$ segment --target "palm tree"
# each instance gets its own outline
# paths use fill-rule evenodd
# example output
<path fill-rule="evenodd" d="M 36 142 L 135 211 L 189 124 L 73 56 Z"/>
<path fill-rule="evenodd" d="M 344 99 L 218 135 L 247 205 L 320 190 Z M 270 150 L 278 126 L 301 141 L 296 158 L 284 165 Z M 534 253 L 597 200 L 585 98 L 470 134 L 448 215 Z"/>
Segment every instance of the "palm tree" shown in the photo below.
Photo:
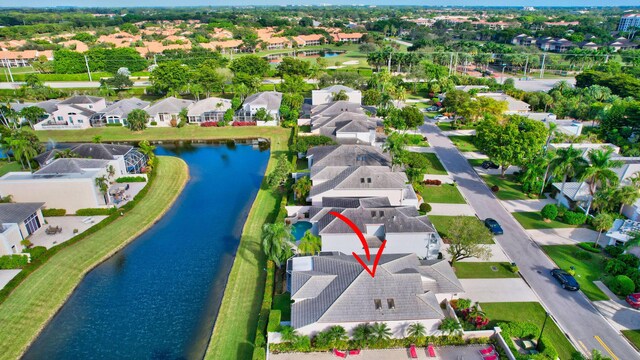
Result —
<path fill-rule="evenodd" d="M 31 161 L 34 157 L 38 155 L 38 151 L 29 140 L 25 139 L 10 139 L 10 146 L 16 159 L 19 160 L 24 169 L 24 164 L 23 159 L 27 163 L 29 170 L 32 172 Z"/>
<path fill-rule="evenodd" d="M 363 324 L 358 324 L 352 331 L 352 337 L 355 342 L 361 347 L 363 347 L 367 345 L 371 339 L 372 331 L 371 325 L 367 323 Z"/>
<path fill-rule="evenodd" d="M 598 232 L 598 236 L 596 240 L 595 245 L 597 246 L 602 232 L 610 229 L 613 225 L 613 217 L 606 213 L 601 213 L 594 217 L 591 223 Z"/>
<path fill-rule="evenodd" d="M 150 144 L 148 140 L 143 140 L 138 144 L 140 152 L 144 155 L 149 159 L 153 159 L 155 155 L 154 151 L 156 147 Z"/>
<path fill-rule="evenodd" d="M 329 328 L 328 332 L 330 336 L 330 343 L 332 347 L 337 347 L 339 342 L 346 342 L 349 338 L 349 337 L 344 327 L 337 325 L 336 325 Z"/>
<path fill-rule="evenodd" d="M 406 134 L 394 133 L 388 136 L 383 146 L 383 150 L 390 153 L 392 156 L 392 165 L 402 165 L 403 161 L 405 150 L 408 140 Z"/>
<path fill-rule="evenodd" d="M 315 236 L 309 231 L 307 231 L 302 238 L 299 243 L 297 248 L 299 254 L 308 255 L 313 255 L 321 251 L 321 240 L 319 237 Z"/>
<path fill-rule="evenodd" d="M 571 147 L 559 149 L 557 152 L 556 157 L 553 161 L 554 175 L 557 177 L 562 177 L 561 196 L 558 196 L 557 204 L 559 205 L 562 197 L 564 193 L 564 189 L 567 179 L 572 178 L 578 174 L 587 164 L 582 155 L 581 151 Z"/>
<path fill-rule="evenodd" d="M 377 342 L 390 340 L 392 333 L 387 324 L 385 323 L 381 323 L 375 322 L 371 327 L 371 336 L 373 340 Z"/>
<path fill-rule="evenodd" d="M 451 335 L 457 335 L 461 333 L 462 333 L 462 326 L 456 319 L 450 318 L 447 318 L 443 319 L 438 329 L 444 333 L 444 334 Z"/>
<path fill-rule="evenodd" d="M 312 185 L 312 183 L 309 177 L 305 176 L 296 181 L 296 182 L 293 186 L 293 190 L 297 200 L 302 202 L 303 204 L 305 200 L 311 189 Z"/>
<path fill-rule="evenodd" d="M 407 336 L 410 338 L 414 339 L 414 340 L 420 337 L 424 337 L 426 334 L 426 327 L 421 323 L 417 322 L 409 325 L 407 329 Z"/>
<path fill-rule="evenodd" d="M 79 155 L 71 150 L 71 149 L 68 148 L 66 149 L 56 151 L 54 157 L 55 159 L 62 158 L 75 158 L 79 157 Z"/>
<path fill-rule="evenodd" d="M 280 331 L 281 337 L 283 341 L 288 342 L 292 341 L 295 339 L 296 333 L 292 326 L 283 326 Z"/>
<path fill-rule="evenodd" d="M 264 252 L 268 259 L 274 261 L 274 262 L 278 268 L 291 256 L 291 249 L 294 245 L 294 238 L 291 231 L 291 226 L 280 222 L 272 224 L 264 224 L 262 230 L 262 247 Z"/>
<path fill-rule="evenodd" d="M 592 150 L 588 153 L 588 157 L 590 164 L 584 171 L 580 179 L 588 182 L 591 195 L 595 193 L 596 188 L 599 184 L 604 185 L 616 186 L 619 182 L 618 175 L 611 169 L 624 165 L 621 161 L 611 159 L 613 152 L 613 148 L 597 149 Z"/>
<path fill-rule="evenodd" d="M 619 214 L 622 214 L 622 212 L 624 205 L 631 205 L 637 201 L 640 197 L 640 193 L 636 187 L 628 185 L 616 189 L 614 195 L 616 200 L 620 203 Z"/>
<path fill-rule="evenodd" d="M 103 176 L 95 178 L 95 184 L 98 188 L 102 194 L 105 199 L 105 202 L 107 202 L 108 182 L 108 180 L 106 176 Z"/>

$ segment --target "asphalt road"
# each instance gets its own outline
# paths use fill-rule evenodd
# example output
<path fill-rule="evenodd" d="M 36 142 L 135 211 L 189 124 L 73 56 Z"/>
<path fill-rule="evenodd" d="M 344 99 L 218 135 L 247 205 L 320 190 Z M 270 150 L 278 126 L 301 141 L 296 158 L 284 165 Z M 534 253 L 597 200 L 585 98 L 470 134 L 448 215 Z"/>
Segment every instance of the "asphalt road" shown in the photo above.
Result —
<path fill-rule="evenodd" d="M 53 88 L 97 88 L 101 85 L 99 81 L 55 81 L 53 82 L 45 82 L 44 84 Z M 0 82 L 0 89 L 16 89 L 25 83 L 19 82 Z M 134 81 L 134 87 L 146 87 L 151 85 L 149 81 Z"/>
<path fill-rule="evenodd" d="M 536 79 L 534 74 L 531 75 L 535 77 L 530 80 L 526 80 L 514 79 L 515 82 L 514 85 L 517 89 L 523 90 L 528 92 L 543 91 L 547 91 L 551 89 L 557 83 L 561 81 L 565 81 L 571 85 L 575 85 L 575 78 L 571 78 L 569 77 L 565 78 L 547 79 Z M 500 83 L 500 78 L 496 80 Z"/>
<path fill-rule="evenodd" d="M 462 155 L 446 136 L 434 125 L 426 124 L 420 128 L 448 171 L 458 184 L 462 193 L 481 219 L 491 217 L 497 220 L 504 230 L 504 235 L 496 236 L 496 241 L 519 268 L 522 275 L 563 330 L 581 351 L 588 353 L 594 348 L 613 360 L 625 360 L 640 359 L 640 355 L 600 314 L 582 292 L 564 291 L 548 272 L 556 266 L 528 235 L 520 225 L 504 208 Z"/>

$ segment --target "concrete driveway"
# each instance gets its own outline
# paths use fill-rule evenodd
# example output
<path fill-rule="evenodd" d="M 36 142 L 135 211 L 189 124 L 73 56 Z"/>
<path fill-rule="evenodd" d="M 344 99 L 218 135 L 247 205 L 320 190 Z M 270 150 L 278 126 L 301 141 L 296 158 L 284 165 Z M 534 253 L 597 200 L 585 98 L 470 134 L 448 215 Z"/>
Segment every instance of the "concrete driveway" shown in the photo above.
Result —
<path fill-rule="evenodd" d="M 535 242 L 541 245 L 573 245 L 580 242 L 595 242 L 598 237 L 598 232 L 587 228 L 558 228 L 556 229 L 531 229 L 526 231 Z M 600 237 L 599 243 L 604 245 L 604 235 Z"/>
<path fill-rule="evenodd" d="M 502 200 L 501 202 L 508 212 L 537 212 L 541 211 L 544 206 L 548 204 L 552 204 L 556 202 L 554 199 L 547 198 L 545 199 L 519 200 Z"/>
<path fill-rule="evenodd" d="M 595 308 L 582 292 L 564 292 L 549 274 L 549 270 L 556 266 L 529 236 L 522 227 L 502 205 L 450 140 L 441 133 L 440 129 L 430 123 L 421 127 L 422 132 L 428 137 L 429 142 L 436 152 L 449 173 L 457 182 L 459 189 L 481 218 L 491 217 L 497 220 L 504 230 L 504 235 L 497 237 L 496 240 L 502 248 L 518 265 L 523 276 L 538 296 L 545 307 L 550 311 L 562 330 L 568 334 L 569 338 L 580 352 L 590 353 L 592 349 L 596 349 L 608 357 L 622 359 L 640 359 L 640 355 L 608 322 Z"/>
<path fill-rule="evenodd" d="M 426 215 L 432 215 L 455 216 L 475 216 L 475 212 L 473 208 L 467 204 L 450 204 L 434 203 L 430 203 L 432 210 Z"/>
<path fill-rule="evenodd" d="M 521 278 L 506 278 L 502 279 L 459 279 L 466 293 L 460 297 L 468 298 L 475 302 L 538 302 L 538 298 L 535 294 Z"/>
<path fill-rule="evenodd" d="M 625 300 L 621 300 L 614 294 L 600 281 L 593 282 L 612 300 L 602 301 L 595 301 L 594 304 L 603 316 L 607 318 L 614 327 L 620 330 L 633 330 L 640 329 L 640 310 L 634 309 L 627 304 Z"/>

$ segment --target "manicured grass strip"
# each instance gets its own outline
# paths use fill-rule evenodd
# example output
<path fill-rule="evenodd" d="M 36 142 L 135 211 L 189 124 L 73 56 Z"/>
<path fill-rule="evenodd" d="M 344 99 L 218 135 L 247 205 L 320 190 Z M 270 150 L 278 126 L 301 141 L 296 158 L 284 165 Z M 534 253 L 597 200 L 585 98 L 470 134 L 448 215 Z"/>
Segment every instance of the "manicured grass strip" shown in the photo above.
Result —
<path fill-rule="evenodd" d="M 430 185 L 421 185 L 418 187 L 419 191 L 425 202 L 430 203 L 442 203 L 461 204 L 465 204 L 466 202 L 457 187 L 451 184 L 443 184 L 438 186 Z"/>
<path fill-rule="evenodd" d="M 517 278 L 520 276 L 516 273 L 513 273 L 510 269 L 510 264 L 506 262 L 456 262 L 455 265 L 456 277 L 463 279 L 469 279 L 510 278 Z M 492 266 L 498 269 L 495 272 L 492 268 Z"/>
<path fill-rule="evenodd" d="M 0 306 L 0 339 L 0 359 L 12 359 L 19 358 L 40 331 L 63 304 L 87 272 L 133 240 L 159 220 L 177 198 L 188 180 L 188 169 L 186 163 L 180 159 L 172 157 L 160 157 L 155 181 L 151 183 L 147 194 L 134 208 L 107 225 L 74 244 L 59 251 L 24 280 Z"/>
<path fill-rule="evenodd" d="M 640 349 L 640 330 L 622 330 L 622 334 L 637 348 L 635 349 Z"/>
<path fill-rule="evenodd" d="M 1 161 L 0 164 L 0 176 L 2 176 L 10 172 L 23 171 L 21 166 L 20 163 L 14 161 L 12 162 Z"/>
<path fill-rule="evenodd" d="M 427 169 L 426 174 L 437 175 L 447 175 L 448 173 L 435 153 L 419 153 L 426 158 L 429 163 Z"/>
<path fill-rule="evenodd" d="M 505 178 L 501 178 L 500 175 L 483 175 L 482 177 L 489 187 L 496 185 L 500 188 L 496 195 L 500 200 L 529 200 L 533 198 L 539 198 L 536 196 L 528 196 L 527 194 L 523 193 L 522 186 L 516 182 L 513 175 L 506 175 Z"/>
<path fill-rule="evenodd" d="M 499 322 L 509 322 L 513 321 L 520 322 L 529 322 L 534 324 L 541 329 L 545 316 L 545 311 L 539 303 L 535 302 L 515 302 L 513 303 L 480 303 L 481 307 L 491 321 L 489 325 L 492 326 Z M 576 351 L 564 334 L 550 318 L 546 324 L 544 331 L 544 335 L 549 338 L 557 351 L 560 359 L 571 359 L 572 353 Z"/>
<path fill-rule="evenodd" d="M 602 255 L 591 253 L 592 257 L 588 260 L 580 260 L 575 258 L 575 253 L 579 251 L 583 252 L 585 251 L 574 245 L 551 245 L 541 247 L 556 264 L 559 268 L 567 270 L 570 266 L 574 266 L 576 271 L 575 277 L 585 295 L 592 301 L 609 300 L 609 298 L 592 282 L 596 280 L 601 280 L 604 275 L 603 262 L 604 257 Z"/>
<path fill-rule="evenodd" d="M 475 144 L 475 136 L 449 136 L 449 138 L 458 149 L 462 152 L 475 152 L 479 151 Z"/>
<path fill-rule="evenodd" d="M 460 130 L 470 130 L 475 129 L 475 127 L 471 125 L 462 125 L 458 122 L 458 127 L 454 129 L 453 126 L 453 122 L 440 122 L 436 125 L 443 131 Z"/>
<path fill-rule="evenodd" d="M 542 229 L 565 228 L 574 228 L 578 225 L 572 225 L 568 224 L 555 220 L 544 222 L 539 212 L 516 212 L 511 215 L 526 229 Z"/>
<path fill-rule="evenodd" d="M 441 237 L 447 238 L 447 231 L 448 233 L 452 221 L 458 216 L 429 215 L 427 214 L 429 219 L 433 224 L 436 228 Z M 493 244 L 494 242 L 492 241 L 488 244 Z"/>
<path fill-rule="evenodd" d="M 274 309 L 281 310 L 281 321 L 290 321 L 291 311 L 291 302 L 290 295 L 289 292 L 274 296 L 272 307 Z"/>
<path fill-rule="evenodd" d="M 264 268 L 266 261 L 261 246 L 262 225 L 267 222 L 273 222 L 278 211 L 281 194 L 267 189 L 263 186 L 258 192 L 244 226 L 242 236 L 228 280 L 220 311 L 217 318 L 205 358 L 210 359 L 250 359 L 253 353 L 255 336 L 259 312 L 264 290 L 265 274 Z M 286 154 L 290 130 L 273 128 L 271 132 L 271 155 L 267 170 L 267 174 L 275 165 L 275 158 L 281 154 Z M 257 137 L 258 129 L 254 128 Z"/>

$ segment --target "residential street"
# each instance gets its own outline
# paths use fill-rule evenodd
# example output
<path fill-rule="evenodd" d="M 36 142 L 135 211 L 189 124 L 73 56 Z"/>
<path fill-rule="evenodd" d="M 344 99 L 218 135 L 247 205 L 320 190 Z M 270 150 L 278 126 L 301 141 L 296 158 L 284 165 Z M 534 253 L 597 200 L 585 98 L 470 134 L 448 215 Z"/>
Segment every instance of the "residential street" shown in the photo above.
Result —
<path fill-rule="evenodd" d="M 569 332 L 570 340 L 585 353 L 590 353 L 592 349 L 597 349 L 605 355 L 615 360 L 640 359 L 640 355 L 600 314 L 581 292 L 571 292 L 563 290 L 548 272 L 556 266 L 531 239 L 526 232 L 506 210 L 476 173 L 468 162 L 446 136 L 442 135 L 440 129 L 432 124 L 423 125 L 420 129 L 436 152 L 445 167 L 458 184 L 461 192 L 481 219 L 491 217 L 497 220 L 504 230 L 504 235 L 497 236 L 496 240 L 511 259 L 518 265 L 523 276 L 565 332 Z"/>

